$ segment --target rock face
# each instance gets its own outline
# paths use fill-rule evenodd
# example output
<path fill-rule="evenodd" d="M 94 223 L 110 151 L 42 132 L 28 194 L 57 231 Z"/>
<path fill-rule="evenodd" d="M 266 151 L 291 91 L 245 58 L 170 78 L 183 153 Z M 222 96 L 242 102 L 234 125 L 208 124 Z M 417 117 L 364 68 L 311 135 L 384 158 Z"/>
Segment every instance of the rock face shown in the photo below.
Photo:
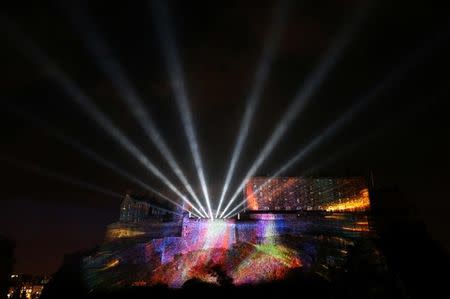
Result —
<path fill-rule="evenodd" d="M 85 280 L 91 289 L 119 286 L 133 286 L 163 284 L 176 288 L 181 287 L 186 281 L 194 279 L 212 283 L 231 282 L 238 284 L 254 283 L 282 279 L 290 269 L 301 267 L 312 268 L 319 263 L 334 267 L 344 264 L 347 250 L 357 239 L 369 237 L 371 233 L 367 216 L 363 213 L 353 213 L 305 212 L 301 214 L 282 214 L 246 217 L 246 220 L 214 220 L 190 218 L 186 215 L 168 222 L 153 218 L 130 222 L 119 221 L 108 226 L 105 241 L 98 252 L 84 259 Z"/>

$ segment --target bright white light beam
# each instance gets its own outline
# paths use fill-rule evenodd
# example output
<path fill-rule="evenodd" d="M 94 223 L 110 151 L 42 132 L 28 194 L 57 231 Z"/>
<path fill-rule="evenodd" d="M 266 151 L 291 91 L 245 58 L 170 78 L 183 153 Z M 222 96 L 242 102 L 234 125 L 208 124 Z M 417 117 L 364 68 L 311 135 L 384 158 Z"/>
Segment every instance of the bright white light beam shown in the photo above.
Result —
<path fill-rule="evenodd" d="M 86 157 L 111 170 L 120 176 L 151 192 L 157 196 L 186 211 L 184 207 L 172 199 L 166 196 L 143 182 L 142 181 L 113 163 L 107 160 L 93 150 L 74 139 L 66 135 L 61 131 L 56 129 L 45 121 L 35 116 L 30 115 L 16 108 L 12 108 L 13 113 L 24 119 L 33 123 L 33 124 L 42 128 L 46 134 L 75 149 Z"/>
<path fill-rule="evenodd" d="M 316 163 L 301 173 L 303 173 L 306 177 L 322 169 L 329 164 L 338 160 L 342 157 L 345 156 L 354 151 L 359 147 L 364 144 L 366 144 L 379 137 L 384 135 L 386 132 L 386 126 L 382 126 L 384 127 L 377 128 L 374 133 L 366 135 L 362 137 L 352 141 L 353 142 L 347 144 L 341 148 L 335 151 L 329 155 L 324 159 Z"/>
<path fill-rule="evenodd" d="M 72 100 L 82 108 L 84 112 L 88 115 L 112 137 L 126 150 L 131 154 L 153 174 L 158 178 L 187 204 L 191 206 L 197 214 L 202 214 L 168 179 L 126 136 L 123 132 L 118 129 L 108 118 L 104 113 L 100 111 L 87 95 L 85 95 L 77 85 L 61 70 L 30 40 L 17 29 L 13 27 L 11 23 L 7 22 L 8 27 L 7 32 L 12 39 L 17 43 L 18 47 L 31 61 L 44 69 L 46 75 L 57 82 L 60 86 L 69 96 Z"/>
<path fill-rule="evenodd" d="M 223 201 L 228 190 L 231 179 L 232 178 L 243 147 L 249 132 L 249 129 L 257 106 L 260 100 L 266 82 L 268 78 L 270 69 L 282 35 L 282 31 L 287 17 L 288 1 L 280 1 L 273 15 L 269 33 L 265 41 L 263 50 L 259 65 L 255 75 L 251 90 L 246 101 L 246 106 L 239 131 L 237 140 L 234 147 L 221 194 L 215 217 L 217 218 L 223 203 Z"/>
<path fill-rule="evenodd" d="M 93 184 L 67 175 L 43 168 L 37 165 L 20 161 L 12 157 L 8 156 L 0 156 L 0 160 L 6 162 L 15 166 L 15 167 L 23 169 L 27 171 L 33 172 L 39 175 L 53 179 L 89 190 L 109 196 L 122 199 L 124 197 L 118 193 Z M 167 212 L 178 215 L 180 214 L 152 204 L 148 203 L 151 207 Z"/>
<path fill-rule="evenodd" d="M 367 9 L 367 5 L 362 5 L 357 10 L 350 22 L 346 23 L 332 43 L 332 46 L 323 55 L 320 60 L 320 64 L 315 69 L 306 79 L 304 84 L 299 90 L 293 100 L 277 125 L 260 153 L 222 212 L 219 218 L 222 218 L 235 200 L 246 183 L 249 178 L 254 175 L 259 168 L 273 150 L 285 133 L 289 127 L 315 94 L 320 86 L 332 69 L 339 61 L 344 51 L 354 36 L 360 28 L 366 14 Z"/>
<path fill-rule="evenodd" d="M 80 11 L 78 15 L 71 15 L 71 19 L 83 40 L 85 45 L 93 57 L 95 62 L 103 73 L 113 82 L 119 93 L 122 100 L 127 106 L 129 110 L 136 119 L 148 137 L 164 158 L 172 170 L 199 207 L 205 215 L 208 215 L 173 155 L 167 144 L 159 132 L 153 120 L 147 111 L 135 89 L 132 84 L 124 74 L 125 73 L 120 64 L 109 49 L 101 35 L 97 31 L 95 26 L 88 16 Z M 75 12 L 78 7 L 74 7 L 70 12 Z M 81 15 L 84 22 L 79 21 Z"/>
<path fill-rule="evenodd" d="M 15 158 L 10 156 L 3 155 L 0 156 L 0 160 L 10 164 L 18 168 L 28 171 L 33 172 L 39 175 L 61 181 L 62 182 L 81 187 L 85 189 L 91 190 L 109 196 L 118 198 L 122 198 L 122 196 L 115 192 L 88 182 L 83 181 L 69 176 L 61 173 L 46 169 L 34 164 L 22 161 L 20 161 Z"/>
<path fill-rule="evenodd" d="M 139 179 L 134 176 L 111 162 L 105 159 L 100 155 L 95 152 L 91 149 L 81 144 L 75 140 L 66 136 L 59 136 L 58 139 L 76 149 L 90 159 L 98 163 L 111 170 L 117 174 L 125 178 L 139 186 L 151 192 L 161 198 L 182 209 L 192 213 L 198 217 L 199 217 L 196 213 L 188 210 L 174 200 L 166 196 L 155 189 L 146 184 Z"/>
<path fill-rule="evenodd" d="M 424 46 L 417 49 L 406 58 L 403 63 L 402 63 L 389 73 L 386 78 L 367 94 L 359 99 L 356 104 L 352 106 L 342 115 L 322 131 L 322 133 L 290 159 L 265 182 L 258 190 L 263 186 L 270 182 L 274 178 L 283 173 L 301 160 L 319 146 L 323 142 L 333 137 L 341 129 L 351 122 L 356 115 L 360 113 L 369 106 L 371 102 L 378 98 L 383 92 L 390 88 L 396 83 L 400 81 L 404 76 L 420 62 L 423 62 L 425 58 L 431 55 L 436 47 L 446 36 L 440 34 L 432 43 L 427 42 Z M 227 214 L 225 218 L 230 217 L 231 213 L 247 202 L 245 198 L 240 204 L 235 207 L 232 211 Z"/>
<path fill-rule="evenodd" d="M 178 58 L 178 54 L 176 50 L 176 44 L 173 36 L 173 32 L 169 20 L 169 16 L 168 9 L 163 1 L 156 0 L 151 2 L 153 3 L 152 10 L 156 25 L 161 41 L 163 54 L 165 58 L 172 88 L 175 94 L 175 98 L 177 105 L 188 141 L 190 150 L 192 155 L 208 210 L 210 218 L 214 218 L 211 207 L 206 180 L 198 143 L 193 123 L 191 111 L 189 105 L 187 92 L 181 64 Z"/>

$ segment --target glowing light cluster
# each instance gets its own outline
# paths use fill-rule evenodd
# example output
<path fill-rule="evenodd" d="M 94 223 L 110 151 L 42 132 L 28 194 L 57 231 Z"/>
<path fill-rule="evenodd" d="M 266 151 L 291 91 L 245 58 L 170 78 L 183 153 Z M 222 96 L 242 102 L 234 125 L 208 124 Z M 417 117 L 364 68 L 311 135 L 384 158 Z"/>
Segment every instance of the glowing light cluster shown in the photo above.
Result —
<path fill-rule="evenodd" d="M 107 262 L 105 266 L 102 270 L 107 270 L 115 267 L 119 265 L 120 264 L 120 260 L 118 259 L 112 259 L 111 261 Z"/>
<path fill-rule="evenodd" d="M 229 248 L 232 244 L 236 242 L 235 233 L 235 224 L 229 221 L 219 220 L 212 221 L 199 219 L 201 220 L 195 220 L 185 221 L 183 229 L 183 236 L 188 242 L 188 251 L 212 248 Z"/>
<path fill-rule="evenodd" d="M 325 207 L 326 212 L 347 211 L 364 211 L 369 209 L 370 207 L 370 203 L 368 191 L 366 188 L 365 190 L 361 191 L 361 195 L 355 198 L 351 198 L 346 201 L 339 203 L 333 203 Z"/>
<path fill-rule="evenodd" d="M 129 228 L 130 229 L 116 228 L 114 229 L 112 229 L 108 230 L 107 240 L 108 239 L 115 239 L 128 238 L 132 238 L 141 236 L 145 235 L 145 232 L 140 231 Z"/>
<path fill-rule="evenodd" d="M 369 228 L 364 226 L 352 227 L 344 227 L 346 226 L 343 227 L 341 228 L 347 231 L 360 232 L 369 232 Z"/>

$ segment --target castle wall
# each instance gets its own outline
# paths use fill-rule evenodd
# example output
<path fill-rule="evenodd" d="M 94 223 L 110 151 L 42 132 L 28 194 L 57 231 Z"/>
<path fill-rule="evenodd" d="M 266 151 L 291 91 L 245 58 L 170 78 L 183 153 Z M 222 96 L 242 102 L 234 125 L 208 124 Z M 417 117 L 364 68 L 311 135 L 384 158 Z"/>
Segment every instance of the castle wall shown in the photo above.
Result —
<path fill-rule="evenodd" d="M 162 222 L 144 221 L 139 223 L 127 222 L 118 222 L 108 225 L 105 237 L 105 241 L 108 242 L 131 239 L 149 240 L 167 237 L 181 236 L 181 222 Z"/>

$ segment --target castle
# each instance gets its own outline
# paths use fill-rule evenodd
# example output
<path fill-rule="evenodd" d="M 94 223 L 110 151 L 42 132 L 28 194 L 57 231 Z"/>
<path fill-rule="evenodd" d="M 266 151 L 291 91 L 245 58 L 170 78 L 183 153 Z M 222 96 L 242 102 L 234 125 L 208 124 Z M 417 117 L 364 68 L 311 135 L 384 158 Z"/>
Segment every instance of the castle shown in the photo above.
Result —
<path fill-rule="evenodd" d="M 126 195 L 121 205 L 119 221 L 108 226 L 104 244 L 96 255 L 86 257 L 84 261 L 87 282 L 94 288 L 115 285 L 139 285 L 166 284 L 172 287 L 181 287 L 185 281 L 195 278 L 214 283 L 216 278 L 211 273 L 212 267 L 221 267 L 231 278 L 235 284 L 250 283 L 282 278 L 290 269 L 298 267 L 313 267 L 318 263 L 333 267 L 343 265 L 347 249 L 357 239 L 370 237 L 372 231 L 367 213 L 370 203 L 367 187 L 363 178 L 331 179 L 278 178 L 269 184 L 260 178 L 250 179 L 244 191 L 244 195 L 248 202 L 248 209 L 238 218 L 212 220 L 193 217 L 189 213 L 176 210 L 162 209 L 143 199 Z"/>

